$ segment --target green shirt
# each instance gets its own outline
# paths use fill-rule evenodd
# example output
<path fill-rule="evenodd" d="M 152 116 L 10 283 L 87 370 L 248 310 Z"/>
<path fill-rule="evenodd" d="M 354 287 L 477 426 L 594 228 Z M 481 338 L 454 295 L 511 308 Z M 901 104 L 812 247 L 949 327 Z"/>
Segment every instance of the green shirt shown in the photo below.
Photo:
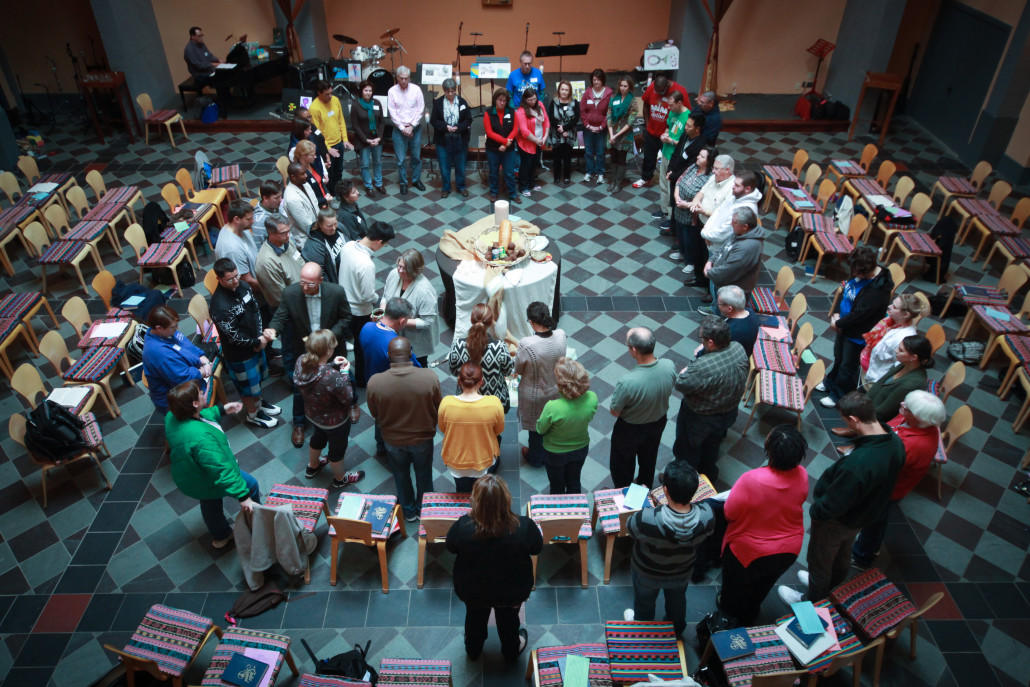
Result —
<path fill-rule="evenodd" d="M 669 406 L 669 401 L 676 378 L 676 370 L 672 361 L 658 358 L 655 362 L 648 364 L 639 364 L 631 371 L 619 379 L 610 403 L 610 409 L 619 413 L 619 417 L 630 424 L 644 424 L 654 422 L 667 415 Z"/>
<path fill-rule="evenodd" d="M 549 401 L 545 404 L 537 423 L 536 429 L 543 437 L 543 447 L 551 453 L 566 453 L 589 445 L 588 427 L 598 407 L 598 400 L 595 392 L 589 390 L 574 400 L 562 397 Z"/>
<path fill-rule="evenodd" d="M 677 113 L 670 111 L 667 117 L 667 133 L 674 143 L 668 144 L 663 144 L 662 151 L 662 155 L 665 160 L 670 160 L 674 150 L 683 133 L 686 122 L 690 114 L 690 110 L 686 109 L 681 113 Z"/>

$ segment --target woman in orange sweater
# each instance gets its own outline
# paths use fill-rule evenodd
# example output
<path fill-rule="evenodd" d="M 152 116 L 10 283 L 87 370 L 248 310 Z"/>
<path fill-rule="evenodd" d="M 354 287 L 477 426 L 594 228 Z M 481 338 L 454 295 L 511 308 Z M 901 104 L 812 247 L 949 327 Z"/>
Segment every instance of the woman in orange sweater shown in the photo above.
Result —
<path fill-rule="evenodd" d="M 528 88 L 522 93 L 521 102 L 515 113 L 516 127 L 516 142 L 519 148 L 520 164 L 518 181 L 519 189 L 523 196 L 530 197 L 537 157 L 537 148 L 542 145 L 547 138 L 550 124 L 545 108 L 541 105 L 534 89 Z"/>
<path fill-rule="evenodd" d="M 443 398 L 438 410 L 438 424 L 443 436 L 441 455 L 444 464 L 455 479 L 455 490 L 460 493 L 470 493 L 475 480 L 488 472 L 495 472 L 499 451 L 498 437 L 502 434 L 504 427 L 504 411 L 499 399 L 494 396 L 484 396 L 480 392 L 483 382 L 482 370 L 478 364 L 466 363 L 460 369 L 458 375 L 458 394 Z"/>

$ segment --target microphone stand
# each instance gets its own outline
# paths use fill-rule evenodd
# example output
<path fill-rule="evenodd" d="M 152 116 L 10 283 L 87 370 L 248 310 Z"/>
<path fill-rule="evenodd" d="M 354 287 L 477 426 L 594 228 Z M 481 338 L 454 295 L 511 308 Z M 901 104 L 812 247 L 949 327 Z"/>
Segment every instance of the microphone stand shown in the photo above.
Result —
<path fill-rule="evenodd" d="M 528 38 L 530 23 L 528 22 L 526 23 L 525 34 L 524 51 L 528 51 Z"/>
<path fill-rule="evenodd" d="M 463 19 L 459 24 L 459 31 L 456 50 L 457 54 L 457 58 L 454 64 L 457 70 L 457 75 L 458 93 L 460 96 L 462 92 L 461 77 L 461 53 L 460 49 L 461 41 L 461 34 L 463 26 Z"/>
<path fill-rule="evenodd" d="M 553 34 L 558 36 L 559 60 L 559 83 L 563 78 L 563 55 L 561 51 L 561 36 L 566 33 L 563 31 L 554 31 Z"/>

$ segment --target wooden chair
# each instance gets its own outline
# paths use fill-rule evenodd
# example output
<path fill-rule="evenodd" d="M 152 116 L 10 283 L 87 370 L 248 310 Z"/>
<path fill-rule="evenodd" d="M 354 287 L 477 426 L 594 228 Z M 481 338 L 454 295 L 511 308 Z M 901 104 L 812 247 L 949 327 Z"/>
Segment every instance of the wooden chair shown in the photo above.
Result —
<path fill-rule="evenodd" d="M 125 239 L 131 246 L 136 256 L 139 272 L 140 283 L 144 284 L 144 268 L 170 268 L 178 294 L 183 294 L 177 271 L 178 265 L 184 260 L 189 260 L 189 253 L 182 243 L 169 244 L 161 243 L 148 246 L 145 235 L 141 226 L 137 224 L 132 224 L 125 231 L 124 235 Z"/>
<path fill-rule="evenodd" d="M 76 337 L 81 337 L 90 330 L 94 323 L 88 311 L 85 301 L 76 295 L 67 300 L 61 311 L 61 315 L 73 328 Z M 120 348 L 124 348 L 134 335 L 136 327 L 135 321 L 126 321 L 127 326 L 122 334 L 114 344 L 99 344 L 95 343 L 84 346 L 85 341 L 79 341 L 79 347 L 94 347 L 98 345 L 113 345 Z"/>
<path fill-rule="evenodd" d="M 313 534 L 322 513 L 329 517 L 328 502 L 328 490 L 323 488 L 300 487 L 283 484 L 275 484 L 264 501 L 264 505 L 272 507 L 290 506 L 296 519 L 304 531 Z M 310 584 L 310 557 L 305 557 L 305 563 L 304 584 Z"/>
<path fill-rule="evenodd" d="M 455 521 L 470 511 L 470 494 L 429 492 L 423 495 L 420 516 L 420 525 L 418 533 L 418 561 L 417 586 L 421 589 L 424 584 L 425 563 L 428 544 L 444 541 L 447 533 Z"/>
<path fill-rule="evenodd" d="M 213 205 L 221 227 L 226 223 L 221 210 L 221 205 L 228 202 L 228 191 L 224 188 L 215 188 L 198 191 L 194 188 L 192 176 L 186 168 L 180 168 L 176 171 L 175 178 L 183 193 L 190 202 L 201 203 L 209 203 Z"/>
<path fill-rule="evenodd" d="M 0 318 L 0 370 L 10 381 L 13 377 L 14 369 L 7 353 L 7 349 L 20 337 L 24 341 L 27 350 L 34 354 L 38 354 L 38 349 L 28 334 L 26 324 L 20 319 L 12 317 Z"/>
<path fill-rule="evenodd" d="M 386 543 L 397 527 L 403 538 L 407 536 L 404 519 L 401 515 L 401 510 L 395 496 L 362 494 L 366 502 L 381 501 L 393 503 L 392 512 L 387 525 L 387 534 L 373 533 L 370 522 L 363 520 L 352 520 L 335 515 L 327 517 L 330 526 L 329 533 L 331 541 L 331 555 L 330 584 L 334 587 L 337 583 L 337 568 L 339 556 L 340 543 L 360 543 L 377 550 L 379 559 L 383 593 L 387 594 L 389 590 Z"/>
<path fill-rule="evenodd" d="M 902 254 L 901 270 L 904 271 L 912 257 L 922 257 L 925 262 L 931 259 L 935 260 L 936 266 L 935 270 L 936 276 L 935 283 L 940 284 L 941 278 L 941 256 L 942 252 L 940 248 L 928 233 L 913 231 L 903 231 L 895 234 L 892 242 L 886 254 L 885 261 L 890 261 L 895 249 Z"/>
<path fill-rule="evenodd" d="M 979 212 L 972 215 L 969 222 L 965 226 L 965 231 L 959 233 L 956 237 L 956 243 L 965 243 L 970 233 L 975 229 L 979 235 L 979 241 L 972 257 L 974 263 L 983 250 L 988 240 L 996 241 L 1003 236 L 1021 237 L 1022 229 L 1030 212 L 1030 197 L 1024 197 L 1017 203 L 1007 222 L 998 210 L 992 214 L 988 212 Z M 973 204 L 978 199 L 961 199 L 957 202 L 961 208 Z"/>
<path fill-rule="evenodd" d="M 76 185 L 70 188 L 64 196 L 69 206 L 69 210 L 74 210 L 78 220 L 81 220 L 85 214 L 89 211 L 90 207 L 84 191 L 80 186 Z"/>
<path fill-rule="evenodd" d="M 961 405 L 951 416 L 941 435 L 941 442 L 943 446 L 945 457 L 952 449 L 956 441 L 969 431 L 973 425 L 973 416 L 969 405 Z M 942 498 L 942 476 L 944 461 L 935 460 L 937 488 L 937 501 Z"/>
<path fill-rule="evenodd" d="M 92 259 L 98 271 L 104 271 L 103 264 L 95 250 L 90 244 L 84 241 L 56 241 L 52 245 L 43 225 L 38 222 L 33 222 L 24 229 L 23 234 L 27 242 L 32 246 L 39 258 L 42 282 L 42 292 L 47 293 L 47 265 L 56 265 L 60 267 L 71 266 L 75 271 L 84 292 L 89 295 L 81 268 L 81 262 L 88 257 Z"/>
<path fill-rule="evenodd" d="M 91 284 L 101 299 L 105 307 L 110 311 L 112 308 L 111 301 L 113 289 L 116 284 L 115 278 L 110 271 L 104 270 L 94 277 Z M 108 315 L 112 314 L 109 311 Z"/>
<path fill-rule="evenodd" d="M 114 347 L 100 347 L 84 351 L 78 360 L 72 358 L 64 339 L 58 331 L 51 330 L 40 339 L 40 353 L 49 360 L 66 385 L 80 385 L 84 384 L 99 385 L 105 394 L 108 408 L 115 417 L 121 416 L 111 385 L 111 380 L 119 367 L 125 374 L 125 378 L 131 387 L 136 385 L 129 371 L 128 359 L 124 350 Z M 67 367 L 62 366 L 62 362 L 67 363 Z"/>
<path fill-rule="evenodd" d="M 217 276 L 213 268 L 207 271 L 204 278 L 204 285 L 211 295 L 213 294 L 218 284 Z"/>
<path fill-rule="evenodd" d="M 545 545 L 578 543 L 581 563 L 581 587 L 585 590 L 588 586 L 588 542 L 592 535 L 592 527 L 590 523 L 590 511 L 586 494 L 543 495 L 539 494 L 531 496 L 526 508 L 527 515 L 540 527 Z M 534 590 L 536 585 L 537 555 L 532 556 L 533 568 Z M 563 515 L 548 514 L 555 510 Z"/>
<path fill-rule="evenodd" d="M 38 340 L 35 333 L 31 318 L 44 307 L 56 329 L 60 326 L 56 316 L 47 299 L 42 292 L 22 292 L 9 294 L 0 299 L 0 318 L 9 317 L 20 319 L 25 325 L 26 332 L 33 343 L 31 349 L 38 352 Z"/>
<path fill-rule="evenodd" d="M 165 201 L 169 208 L 169 214 L 174 214 L 177 209 L 183 204 L 183 202 L 178 190 L 174 184 L 168 183 L 161 188 L 161 196 Z M 212 205 L 210 209 L 198 216 L 194 215 L 194 220 L 200 224 L 202 232 L 211 250 L 214 251 L 214 245 L 210 237 L 210 232 L 208 224 L 212 218 L 216 218 L 216 207 Z M 217 217 L 221 217 L 220 210 Z"/>
<path fill-rule="evenodd" d="M 909 656 L 911 660 L 917 659 L 917 628 L 918 622 L 929 611 L 940 602 L 945 593 L 940 591 L 933 594 L 917 612 L 904 618 L 897 626 L 886 633 L 885 638 L 893 640 L 897 638 L 908 628 L 910 633 L 910 643 Z"/>
<path fill-rule="evenodd" d="M 968 232 L 969 226 L 973 213 L 966 197 L 958 197 L 953 199 L 950 205 L 943 214 L 949 214 L 953 212 L 960 217 L 958 232 L 956 236 L 956 240 L 964 239 Z M 988 205 L 999 211 L 1002 203 L 1011 194 L 1012 188 L 1010 183 L 1002 179 L 997 179 L 993 185 L 986 201 Z"/>
<path fill-rule="evenodd" d="M 276 162 L 276 168 L 281 173 L 284 187 L 290 182 L 288 177 L 287 170 L 290 161 L 287 156 L 280 156 Z"/>
<path fill-rule="evenodd" d="M 860 687 L 863 660 L 870 654 L 874 654 L 879 660 L 875 659 L 872 681 L 873 686 L 877 687 L 879 683 L 879 665 L 882 660 L 882 654 L 885 642 L 885 637 L 881 636 L 852 652 L 836 656 L 824 670 L 818 673 L 810 673 L 806 687 L 815 687 L 820 677 L 829 677 L 834 675 L 842 668 L 851 667 L 853 671 L 852 687 Z"/>
<path fill-rule="evenodd" d="M 11 381 L 11 388 L 26 401 L 30 408 L 35 408 L 41 400 L 40 395 L 45 399 L 48 395 L 46 388 L 37 368 L 29 363 L 24 363 L 16 369 Z M 92 407 L 98 397 L 107 403 L 106 397 L 98 384 L 84 385 L 88 387 L 88 391 L 78 408 L 68 410 L 78 415 L 88 412 Z"/>
<path fill-rule="evenodd" d="M 999 398 L 1004 399 L 1010 390 L 1015 378 L 1016 371 L 1023 365 L 1030 364 L 1030 335 L 1004 335 L 998 343 L 998 349 L 1002 351 L 1008 360 L 1008 368 L 1002 379 L 998 392 Z"/>
<path fill-rule="evenodd" d="M 118 656 L 125 667 L 128 684 L 134 684 L 136 672 L 145 672 L 161 682 L 170 681 L 174 687 L 184 687 L 183 677 L 212 635 L 223 636 L 222 630 L 210 618 L 160 604 L 155 604 L 149 610 L 140 624 L 132 634 L 128 643 L 121 651 L 109 644 L 104 644 L 104 648 Z"/>
<path fill-rule="evenodd" d="M 99 202 L 107 190 L 101 171 L 94 169 L 86 173 L 85 180 L 87 184 L 93 191 L 95 196 L 95 200 Z"/>
<path fill-rule="evenodd" d="M 822 169 L 818 164 L 812 163 L 807 170 L 802 185 L 809 194 L 815 195 L 815 185 L 822 175 Z"/>
<path fill-rule="evenodd" d="M 864 147 L 858 163 L 868 174 L 872 160 L 878 155 L 878 148 L 875 144 L 869 143 Z"/>
<path fill-rule="evenodd" d="M 269 632 L 239 627 L 230 627 L 225 629 L 215 650 L 201 683 L 205 685 L 219 685 L 232 684 L 222 680 L 222 676 L 233 655 L 244 652 L 246 648 L 254 648 L 278 654 L 271 668 L 271 674 L 267 684 L 274 685 L 284 663 L 288 665 L 293 675 L 298 677 L 299 671 L 290 650 L 291 640 L 289 636 L 274 634 Z"/>
<path fill-rule="evenodd" d="M 0 187 L 7 199 L 9 204 L 13 205 L 15 201 L 23 195 L 21 188 L 16 176 L 11 171 L 5 171 L 0 174 Z"/>
<path fill-rule="evenodd" d="M 911 176 L 902 176 L 896 184 L 894 192 L 892 197 L 895 204 L 899 207 L 904 207 L 908 197 L 914 189 L 915 183 Z"/>
<path fill-rule="evenodd" d="M 769 171 L 765 171 L 767 190 L 765 196 L 765 202 L 763 214 L 769 212 L 771 200 L 775 196 L 778 202 L 783 202 L 782 194 L 775 184 L 775 180 Z M 799 148 L 794 154 L 790 170 L 795 180 L 799 179 L 805 163 L 809 160 L 809 153 L 804 149 Z"/>
<path fill-rule="evenodd" d="M 989 162 L 982 161 L 977 164 L 968 180 L 961 177 L 943 176 L 938 178 L 931 190 L 931 199 L 939 189 L 943 195 L 942 208 L 948 207 L 950 197 L 957 196 L 973 197 L 977 195 L 982 186 L 983 182 L 993 169 Z"/>
<path fill-rule="evenodd" d="M 758 287 L 752 292 L 748 305 L 755 313 L 775 315 L 787 309 L 785 298 L 788 289 L 793 285 L 795 278 L 792 268 L 788 265 L 784 265 L 779 271 L 773 289 Z"/>
<path fill-rule="evenodd" d="M 115 256 L 120 257 L 121 247 L 114 234 L 112 223 L 104 221 L 79 221 L 73 228 L 70 224 L 68 216 L 64 209 L 58 204 L 54 204 L 47 207 L 44 213 L 48 224 L 53 228 L 55 235 L 60 236 L 62 241 L 86 241 L 98 257 L 100 241 L 106 237 L 113 250 Z M 82 200 L 86 200 L 80 187 L 74 187 L 82 196 Z"/>
<path fill-rule="evenodd" d="M 743 432 L 747 432 L 758 406 L 762 404 L 785 409 L 797 414 L 797 428 L 801 430 L 801 417 L 814 389 L 822 380 L 825 375 L 825 363 L 820 359 L 811 365 L 803 383 L 798 376 L 786 375 L 768 370 L 761 370 L 755 377 L 754 388 L 755 402 Z"/>
<path fill-rule="evenodd" d="M 897 168 L 895 163 L 889 160 L 883 160 L 879 166 L 877 175 L 875 179 L 878 184 L 886 191 L 888 187 L 890 180 L 895 173 Z"/>
<path fill-rule="evenodd" d="M 135 98 L 142 111 L 144 120 L 145 144 L 149 146 L 149 135 L 150 125 L 160 126 L 164 125 L 173 148 L 176 147 L 172 130 L 172 124 L 178 123 L 185 139 L 189 140 L 186 132 L 181 114 L 176 111 L 170 109 L 155 111 L 149 94 L 141 93 Z"/>
<path fill-rule="evenodd" d="M 35 158 L 27 155 L 21 155 L 17 161 L 17 166 L 27 180 L 27 185 L 30 187 L 40 179 L 41 175 Z"/>
<path fill-rule="evenodd" d="M 988 270 L 991 262 L 996 253 L 1000 255 L 1005 259 L 1005 264 L 1006 268 L 1018 261 L 1022 261 L 1030 258 L 1030 239 L 1026 239 L 1018 235 L 1011 236 L 998 236 L 992 246 L 983 264 L 983 270 Z"/>
<path fill-rule="evenodd" d="M 932 355 L 936 355 L 937 351 L 946 343 L 946 335 L 942 326 L 938 323 L 935 323 L 930 326 L 925 335 L 932 347 Z"/>
<path fill-rule="evenodd" d="M 1004 335 L 1030 335 L 1030 330 L 1023 322 L 1024 317 L 1030 313 L 1030 291 L 1024 298 L 1022 306 L 1018 312 L 1013 313 L 1009 307 L 1003 306 L 988 306 L 975 304 L 970 307 L 957 338 L 963 338 L 968 336 L 974 324 L 979 323 L 986 329 L 990 337 L 990 341 L 981 359 L 980 369 L 984 368 Z M 996 318 L 988 311 L 992 309 L 1009 316 L 1007 320 Z"/>
<path fill-rule="evenodd" d="M 907 276 L 902 266 L 897 263 L 891 263 L 886 266 L 891 275 L 893 284 L 892 290 L 890 296 L 892 300 L 900 287 L 906 280 Z"/>
<path fill-rule="evenodd" d="M 247 192 L 247 187 L 243 172 L 238 164 L 230 165 L 214 166 L 205 151 L 198 151 L 194 157 L 197 168 L 203 170 L 206 163 L 210 168 L 209 188 L 235 188 L 237 198 L 244 199 Z"/>
<path fill-rule="evenodd" d="M 801 317 L 807 312 L 807 300 L 803 293 L 797 293 L 792 300 L 790 307 L 786 316 L 777 315 L 777 326 L 787 330 L 788 336 L 782 340 L 789 344 L 793 344 L 794 340 Z M 764 328 L 759 328 L 758 339 L 775 341 L 780 340 L 766 333 Z"/>
<path fill-rule="evenodd" d="M 47 484 L 47 476 L 49 472 L 59 467 L 66 466 L 71 463 L 83 460 L 91 460 L 96 466 L 106 484 L 106 490 L 110 491 L 113 487 L 100 465 L 100 455 L 92 448 L 88 448 L 60 461 L 55 461 L 35 454 L 26 446 L 26 438 L 27 420 L 22 414 L 12 414 L 9 420 L 9 433 L 12 439 L 24 448 L 33 463 L 41 468 L 41 484 L 44 510 L 48 507 Z"/>
<path fill-rule="evenodd" d="M 867 244 L 873 229 L 882 232 L 884 236 L 882 246 L 889 247 L 894 236 L 900 232 L 917 231 L 922 222 L 924 217 L 931 206 L 932 202 L 927 194 L 920 192 L 913 197 L 910 208 L 914 221 L 910 224 L 887 223 L 880 220 L 874 221 L 865 238 Z"/>
<path fill-rule="evenodd" d="M 767 370 L 788 376 L 797 376 L 800 365 L 800 359 L 803 352 L 808 349 L 814 339 L 813 327 L 809 321 L 802 325 L 793 343 L 793 347 L 785 342 L 757 339 L 749 363 L 749 371 L 745 386 L 744 404 L 748 402 L 755 377 L 763 370 Z"/>
<path fill-rule="evenodd" d="M 928 391 L 937 395 L 945 403 L 955 390 L 965 382 L 965 365 L 960 361 L 955 361 L 948 368 L 940 380 L 928 382 Z M 999 391 L 999 397 L 1004 398 L 1004 397 Z M 1002 385 L 1004 388 L 1004 381 Z"/>
<path fill-rule="evenodd" d="M 597 680 L 591 684 L 610 684 L 611 676 L 608 667 L 608 652 L 605 643 L 581 643 L 576 645 L 564 646 L 553 646 L 533 648 L 529 653 L 529 658 L 527 662 L 526 681 L 534 687 L 541 687 L 542 679 L 540 672 L 541 665 L 551 664 L 556 665 L 566 656 L 575 655 L 585 657 L 590 662 L 589 673 Z M 546 670 L 543 684 L 553 684 L 553 679 L 548 679 L 555 674 Z"/>
<path fill-rule="evenodd" d="M 847 235 L 843 236 L 836 232 L 814 232 L 812 236 L 807 243 L 801 257 L 800 262 L 804 262 L 810 249 L 814 249 L 817 254 L 816 263 L 813 270 L 811 281 L 815 280 L 823 259 L 827 255 L 837 258 L 849 255 L 857 245 L 859 240 L 866 232 L 868 228 L 868 220 L 864 215 L 855 214 L 852 218 Z"/>

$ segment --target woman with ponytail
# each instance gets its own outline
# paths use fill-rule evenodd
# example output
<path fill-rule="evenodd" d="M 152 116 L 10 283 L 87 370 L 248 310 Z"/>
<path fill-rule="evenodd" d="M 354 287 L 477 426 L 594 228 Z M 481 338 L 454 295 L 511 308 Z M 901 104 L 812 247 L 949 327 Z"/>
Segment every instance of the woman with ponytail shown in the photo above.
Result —
<path fill-rule="evenodd" d="M 556 329 L 548 307 L 538 300 L 527 307 L 527 317 L 534 334 L 520 340 L 515 362 L 515 372 L 521 376 L 518 391 L 519 396 L 518 413 L 521 427 L 529 432 L 528 448 L 522 447 L 522 454 L 531 466 L 540 467 L 544 464 L 545 456 L 542 437 L 537 431 L 537 422 L 546 403 L 559 397 L 555 369 L 558 361 L 566 355 L 566 336 L 563 330 Z"/>
<path fill-rule="evenodd" d="M 473 307 L 470 319 L 471 324 L 466 337 L 455 340 L 449 354 L 449 366 L 452 374 L 456 374 L 465 363 L 475 363 L 481 367 L 484 380 L 482 394 L 499 398 L 505 414 L 510 407 L 506 377 L 514 373 L 514 362 L 505 344 L 491 336 L 491 331 L 494 324 L 494 313 L 486 303 L 480 303 Z"/>

